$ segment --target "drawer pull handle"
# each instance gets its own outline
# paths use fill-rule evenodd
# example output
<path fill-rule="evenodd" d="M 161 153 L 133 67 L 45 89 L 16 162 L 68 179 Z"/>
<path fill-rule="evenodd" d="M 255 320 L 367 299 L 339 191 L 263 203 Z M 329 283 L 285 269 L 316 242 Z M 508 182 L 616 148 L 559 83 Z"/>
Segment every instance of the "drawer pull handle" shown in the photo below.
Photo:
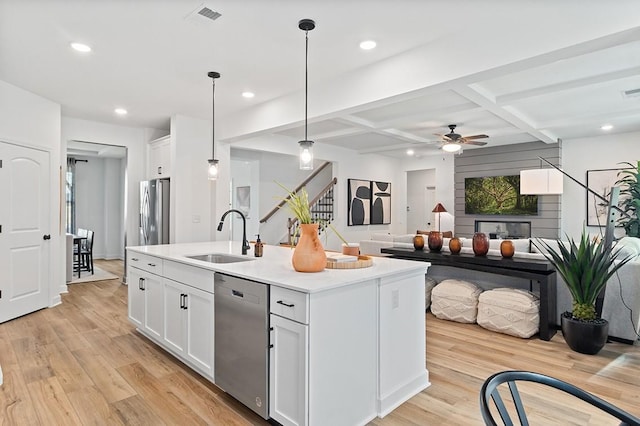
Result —
<path fill-rule="evenodd" d="M 157 265 L 153 263 L 148 263 L 148 266 L 153 267 L 155 267 Z"/>
<path fill-rule="evenodd" d="M 140 260 L 137 258 L 131 258 L 132 261 L 136 261 L 136 262 Z"/>
<path fill-rule="evenodd" d="M 280 300 L 275 303 L 283 305 L 290 308 L 291 308 L 295 306 L 294 304 L 290 304 L 285 302 L 281 300 Z"/>

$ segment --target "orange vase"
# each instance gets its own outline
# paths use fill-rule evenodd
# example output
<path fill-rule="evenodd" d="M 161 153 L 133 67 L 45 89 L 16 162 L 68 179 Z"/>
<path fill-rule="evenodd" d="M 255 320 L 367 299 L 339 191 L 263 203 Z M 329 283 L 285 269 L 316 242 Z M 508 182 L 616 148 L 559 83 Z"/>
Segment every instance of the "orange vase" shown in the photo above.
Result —
<path fill-rule="evenodd" d="M 318 224 L 301 224 L 300 229 L 301 235 L 292 257 L 292 264 L 295 270 L 299 272 L 319 272 L 324 270 L 326 266 L 326 255 L 318 235 Z"/>
<path fill-rule="evenodd" d="M 512 258 L 515 252 L 515 248 L 513 242 L 509 240 L 503 240 L 500 245 L 500 249 L 501 253 L 504 258 Z"/>
<path fill-rule="evenodd" d="M 462 243 L 460 239 L 458 237 L 454 237 L 450 239 L 449 243 L 449 247 L 450 251 L 452 254 L 456 254 L 460 253 L 462 247 Z"/>
<path fill-rule="evenodd" d="M 472 242 L 472 246 L 475 256 L 484 256 L 488 253 L 489 247 L 489 238 L 485 233 L 477 232 L 473 234 Z"/>

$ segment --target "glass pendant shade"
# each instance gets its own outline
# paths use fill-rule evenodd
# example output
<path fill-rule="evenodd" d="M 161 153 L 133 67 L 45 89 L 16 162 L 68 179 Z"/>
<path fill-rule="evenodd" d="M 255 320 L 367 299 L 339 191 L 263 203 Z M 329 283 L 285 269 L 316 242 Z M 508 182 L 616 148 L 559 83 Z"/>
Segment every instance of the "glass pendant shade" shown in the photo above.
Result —
<path fill-rule="evenodd" d="M 299 166 L 300 170 L 313 170 L 313 163 L 314 159 L 313 152 L 313 141 L 304 140 L 299 142 L 300 149 L 299 160 Z"/>
<path fill-rule="evenodd" d="M 219 169 L 219 164 L 218 160 L 213 159 L 209 159 L 211 160 L 208 160 L 208 179 L 211 180 L 216 180 L 218 175 Z"/>
<path fill-rule="evenodd" d="M 446 151 L 447 152 L 456 152 L 460 150 L 462 146 L 456 143 L 448 143 L 442 146 L 442 150 Z"/>

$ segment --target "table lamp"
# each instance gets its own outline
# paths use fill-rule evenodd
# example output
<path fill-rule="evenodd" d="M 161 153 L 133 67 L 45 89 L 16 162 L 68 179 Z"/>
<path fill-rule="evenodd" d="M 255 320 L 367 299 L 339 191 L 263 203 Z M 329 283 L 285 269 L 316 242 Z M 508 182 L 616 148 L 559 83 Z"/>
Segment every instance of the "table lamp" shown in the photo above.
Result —
<path fill-rule="evenodd" d="M 444 206 L 440 203 L 437 203 L 432 212 L 437 213 L 438 213 L 438 230 L 440 233 L 440 223 L 441 217 L 440 219 L 440 214 L 447 211 Z"/>

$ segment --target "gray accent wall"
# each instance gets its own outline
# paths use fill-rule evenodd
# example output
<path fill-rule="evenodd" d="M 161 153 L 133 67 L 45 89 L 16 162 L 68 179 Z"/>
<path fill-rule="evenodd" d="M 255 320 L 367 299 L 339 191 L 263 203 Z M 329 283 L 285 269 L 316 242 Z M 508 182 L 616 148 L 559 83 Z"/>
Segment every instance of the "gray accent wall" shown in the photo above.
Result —
<path fill-rule="evenodd" d="M 526 216 L 491 215 L 465 215 L 464 184 L 465 178 L 474 177 L 509 175 L 518 175 L 520 170 L 538 168 L 549 168 L 547 164 L 541 161 L 538 157 L 545 158 L 555 165 L 561 166 L 562 154 L 561 143 L 551 144 L 540 142 L 530 142 L 532 143 L 516 144 L 468 150 L 459 155 L 455 155 L 455 236 L 470 237 L 474 234 L 475 220 L 520 221 L 531 221 L 531 237 L 559 238 L 561 226 L 561 195 L 540 195 L 538 201 L 538 215 Z"/>

